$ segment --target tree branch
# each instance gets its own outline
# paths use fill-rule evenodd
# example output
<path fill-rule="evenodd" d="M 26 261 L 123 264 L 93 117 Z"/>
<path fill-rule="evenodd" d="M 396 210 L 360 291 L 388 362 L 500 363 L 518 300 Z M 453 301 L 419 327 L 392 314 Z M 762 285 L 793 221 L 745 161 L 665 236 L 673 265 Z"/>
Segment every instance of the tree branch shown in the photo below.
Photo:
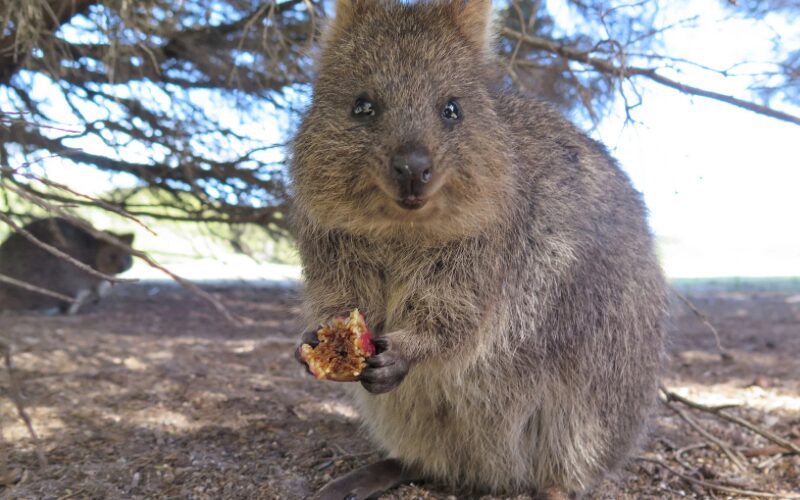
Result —
<path fill-rule="evenodd" d="M 29 283 L 22 281 L 0 273 L 0 282 L 8 284 L 30 291 L 55 298 L 62 301 L 70 303 L 76 303 L 77 299 L 50 290 L 35 286 Z"/>
<path fill-rule="evenodd" d="M 587 52 L 543 38 L 524 34 L 506 27 L 501 30 L 502 35 L 521 41 L 534 48 L 556 54 L 568 60 L 578 62 L 589 65 L 599 72 L 612 75 L 621 78 L 627 78 L 637 76 L 648 78 L 660 84 L 687 94 L 704 97 L 726 103 L 759 114 L 798 125 L 800 125 L 800 117 L 749 101 L 696 87 L 673 80 L 657 73 L 655 69 L 620 65 L 611 60 L 592 57 Z"/>
<path fill-rule="evenodd" d="M 85 13 L 91 5 L 98 3 L 98 0 L 49 0 L 47 8 L 43 7 L 44 12 L 42 17 L 45 21 L 41 27 L 42 31 L 49 32 L 56 31 L 59 27 L 68 22 L 76 15 Z M 15 31 L 0 39 L 0 84 L 7 84 L 25 61 L 27 54 L 22 54 L 17 51 L 16 43 L 17 37 Z"/>

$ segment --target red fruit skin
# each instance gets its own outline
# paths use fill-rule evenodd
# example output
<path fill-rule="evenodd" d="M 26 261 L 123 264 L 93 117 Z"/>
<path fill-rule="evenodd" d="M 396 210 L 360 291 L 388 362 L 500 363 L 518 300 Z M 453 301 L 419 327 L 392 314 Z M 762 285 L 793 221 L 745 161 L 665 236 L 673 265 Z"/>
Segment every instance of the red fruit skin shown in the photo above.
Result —
<path fill-rule="evenodd" d="M 366 357 L 373 356 L 376 352 L 376 348 L 374 344 L 373 339 L 372 333 L 367 329 L 359 338 L 360 343 L 359 348 L 368 355 Z"/>
<path fill-rule="evenodd" d="M 359 338 L 359 347 L 365 354 L 366 352 L 366 357 L 372 356 L 376 353 L 376 349 L 373 340 L 373 335 L 368 326 L 367 325 L 366 320 L 363 314 L 359 311 L 359 315 L 365 327 L 365 331 Z"/>

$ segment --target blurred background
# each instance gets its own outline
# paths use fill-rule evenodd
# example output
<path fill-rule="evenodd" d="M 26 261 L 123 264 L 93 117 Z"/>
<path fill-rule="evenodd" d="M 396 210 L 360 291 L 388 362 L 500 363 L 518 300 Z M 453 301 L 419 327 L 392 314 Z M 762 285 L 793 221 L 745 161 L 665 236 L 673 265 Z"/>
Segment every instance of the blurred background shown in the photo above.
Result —
<path fill-rule="evenodd" d="M 61 209 L 87 219 L 101 229 L 135 230 L 137 247 L 180 274 L 193 279 L 293 279 L 299 276 L 297 256 L 285 231 L 287 142 L 309 98 L 316 36 L 333 8 L 331 1 L 189 0 L 7 0 L 0 5 L 0 210 L 19 222 Z M 644 196 L 666 273 L 672 278 L 786 278 L 800 275 L 800 234 L 794 219 L 800 213 L 798 149 L 800 145 L 800 3 L 793 0 L 647 1 L 517 1 L 494 3 L 500 35 L 498 44 L 508 83 L 549 101 L 610 148 Z M 162 274 L 138 260 L 130 276 L 154 279 Z M 118 212 L 138 218 L 157 233 L 153 235 Z"/>

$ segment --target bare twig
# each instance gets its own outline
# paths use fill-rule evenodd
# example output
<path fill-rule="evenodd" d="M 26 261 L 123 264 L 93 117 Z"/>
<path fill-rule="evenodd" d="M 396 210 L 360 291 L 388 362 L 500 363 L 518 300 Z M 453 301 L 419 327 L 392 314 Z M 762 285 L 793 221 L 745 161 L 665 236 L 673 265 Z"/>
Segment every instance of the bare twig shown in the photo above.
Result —
<path fill-rule="evenodd" d="M 123 279 L 102 273 L 96 270 L 90 266 L 76 259 L 55 247 L 41 241 L 32 234 L 17 224 L 10 218 L 4 214 L 0 213 L 0 221 L 4 222 L 13 228 L 17 232 L 37 246 L 54 255 L 64 260 L 95 277 L 112 282 L 133 282 L 138 281 L 131 279 Z"/>
<path fill-rule="evenodd" d="M 83 494 L 85 493 L 85 489 L 77 489 L 76 491 L 69 493 L 57 498 L 56 500 L 67 500 Z"/>
<path fill-rule="evenodd" d="M 718 331 L 710 321 L 707 315 L 701 311 L 685 296 L 673 288 L 673 291 L 680 300 L 696 315 L 711 332 L 714 337 L 718 351 L 723 360 L 729 361 L 733 359 L 733 356 L 725 350 L 722 346 Z"/>
<path fill-rule="evenodd" d="M 771 431 L 745 419 L 729 413 L 725 411 L 731 407 L 730 405 L 720 406 L 708 406 L 690 400 L 666 389 L 662 386 L 660 389 L 665 395 L 668 401 L 677 401 L 696 409 L 716 415 L 723 419 L 737 424 L 769 440 L 782 448 L 784 453 L 790 453 L 800 454 L 800 445 L 787 439 L 781 437 Z"/>
<path fill-rule="evenodd" d="M 7 453 L 0 452 L 0 488 L 12 484 L 14 479 L 10 470 L 9 471 Z M 0 450 L 6 449 L 3 437 L 2 429 L 0 426 Z"/>
<path fill-rule="evenodd" d="M 765 447 L 757 448 L 753 448 L 743 451 L 742 454 L 746 457 L 750 457 L 771 456 L 777 454 L 785 454 L 790 453 L 793 451 L 783 446 L 777 445 L 773 445 Z M 799 447 L 800 445 L 800 440 L 796 440 L 792 442 Z"/>
<path fill-rule="evenodd" d="M 756 469 L 763 472 L 767 472 L 774 466 L 777 461 L 781 459 L 784 453 L 778 453 L 770 457 L 755 465 Z"/>
<path fill-rule="evenodd" d="M 39 182 L 50 187 L 65 191 L 79 197 L 87 200 L 93 204 L 130 220 L 134 222 L 152 234 L 158 236 L 155 232 L 137 218 L 129 213 L 114 206 L 104 200 L 81 193 L 72 189 L 67 186 L 30 173 L 15 172 L 16 174 Z M 0 168 L 0 171 L 7 172 L 12 170 L 5 168 Z"/>
<path fill-rule="evenodd" d="M 40 440 L 33 426 L 31 419 L 26 410 L 22 398 L 21 390 L 17 381 L 14 373 L 12 360 L 11 345 L 0 338 L 0 348 L 3 352 L 4 363 L 8 375 L 9 385 L 9 395 L 15 406 L 20 417 L 24 422 L 32 439 L 39 464 L 42 469 L 47 467 L 47 460 L 40 446 Z"/>
<path fill-rule="evenodd" d="M 683 454 L 691 450 L 695 449 L 708 447 L 708 443 L 702 442 L 704 443 L 695 443 L 679 449 L 675 451 L 674 456 L 675 461 L 676 461 L 686 469 L 695 472 L 696 468 L 692 467 L 687 463 L 683 459 Z"/>
<path fill-rule="evenodd" d="M 747 469 L 746 460 L 739 453 L 734 450 L 732 446 L 724 442 L 706 430 L 690 415 L 679 408 L 671 404 L 668 397 L 662 400 L 662 402 L 704 437 L 719 448 L 739 470 L 743 471 Z"/>
<path fill-rule="evenodd" d="M 211 294 L 202 289 L 192 282 L 186 279 L 181 277 L 155 262 L 149 255 L 137 250 L 131 249 L 132 254 L 140 258 L 152 267 L 159 270 L 184 287 L 207 301 L 230 322 L 239 326 L 248 325 L 252 323 L 251 318 L 233 314 L 230 310 Z"/>
<path fill-rule="evenodd" d="M 27 124 L 31 123 L 21 117 L 26 113 L 20 112 L 4 112 L 0 111 L 0 125 L 10 125 L 16 123 Z M 37 127 L 40 128 L 65 132 L 72 134 L 78 134 L 80 131 L 47 124 L 36 124 Z M 17 118 L 9 118 L 10 115 L 17 115 Z"/>
<path fill-rule="evenodd" d="M 735 488 L 697 479 L 677 471 L 661 460 L 643 457 L 637 457 L 636 460 L 655 464 L 663 468 L 673 474 L 690 483 L 710 489 L 739 495 L 763 498 L 800 499 L 800 494 L 786 493 L 775 493 L 765 492 Z"/>
<path fill-rule="evenodd" d="M 523 43 L 522 40 L 517 40 L 511 55 L 510 55 L 507 66 L 507 70 L 516 78 L 516 74 L 513 69 L 514 64 L 517 58 L 519 50 Z M 523 35 L 527 35 L 524 16 L 521 8 L 520 8 L 518 0 L 512 0 L 511 4 L 515 10 Z"/>
<path fill-rule="evenodd" d="M 42 288 L 33 285 L 13 278 L 6 275 L 0 274 L 0 282 L 6 283 L 15 286 L 37 293 L 45 295 L 70 303 L 76 303 L 77 301 L 75 298 Z"/>

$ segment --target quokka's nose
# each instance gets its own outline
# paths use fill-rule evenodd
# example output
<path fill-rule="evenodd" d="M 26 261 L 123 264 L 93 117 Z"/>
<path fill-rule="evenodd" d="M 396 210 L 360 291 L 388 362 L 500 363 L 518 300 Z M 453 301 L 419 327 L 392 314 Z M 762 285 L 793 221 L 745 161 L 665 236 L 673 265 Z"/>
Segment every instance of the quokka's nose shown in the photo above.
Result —
<path fill-rule="evenodd" d="M 419 198 L 423 193 L 426 184 L 430 182 L 433 176 L 433 168 L 432 161 L 428 152 L 424 147 L 413 145 L 400 148 L 391 160 L 392 175 L 398 183 L 400 190 L 400 195 L 402 199 L 411 198 Z"/>

